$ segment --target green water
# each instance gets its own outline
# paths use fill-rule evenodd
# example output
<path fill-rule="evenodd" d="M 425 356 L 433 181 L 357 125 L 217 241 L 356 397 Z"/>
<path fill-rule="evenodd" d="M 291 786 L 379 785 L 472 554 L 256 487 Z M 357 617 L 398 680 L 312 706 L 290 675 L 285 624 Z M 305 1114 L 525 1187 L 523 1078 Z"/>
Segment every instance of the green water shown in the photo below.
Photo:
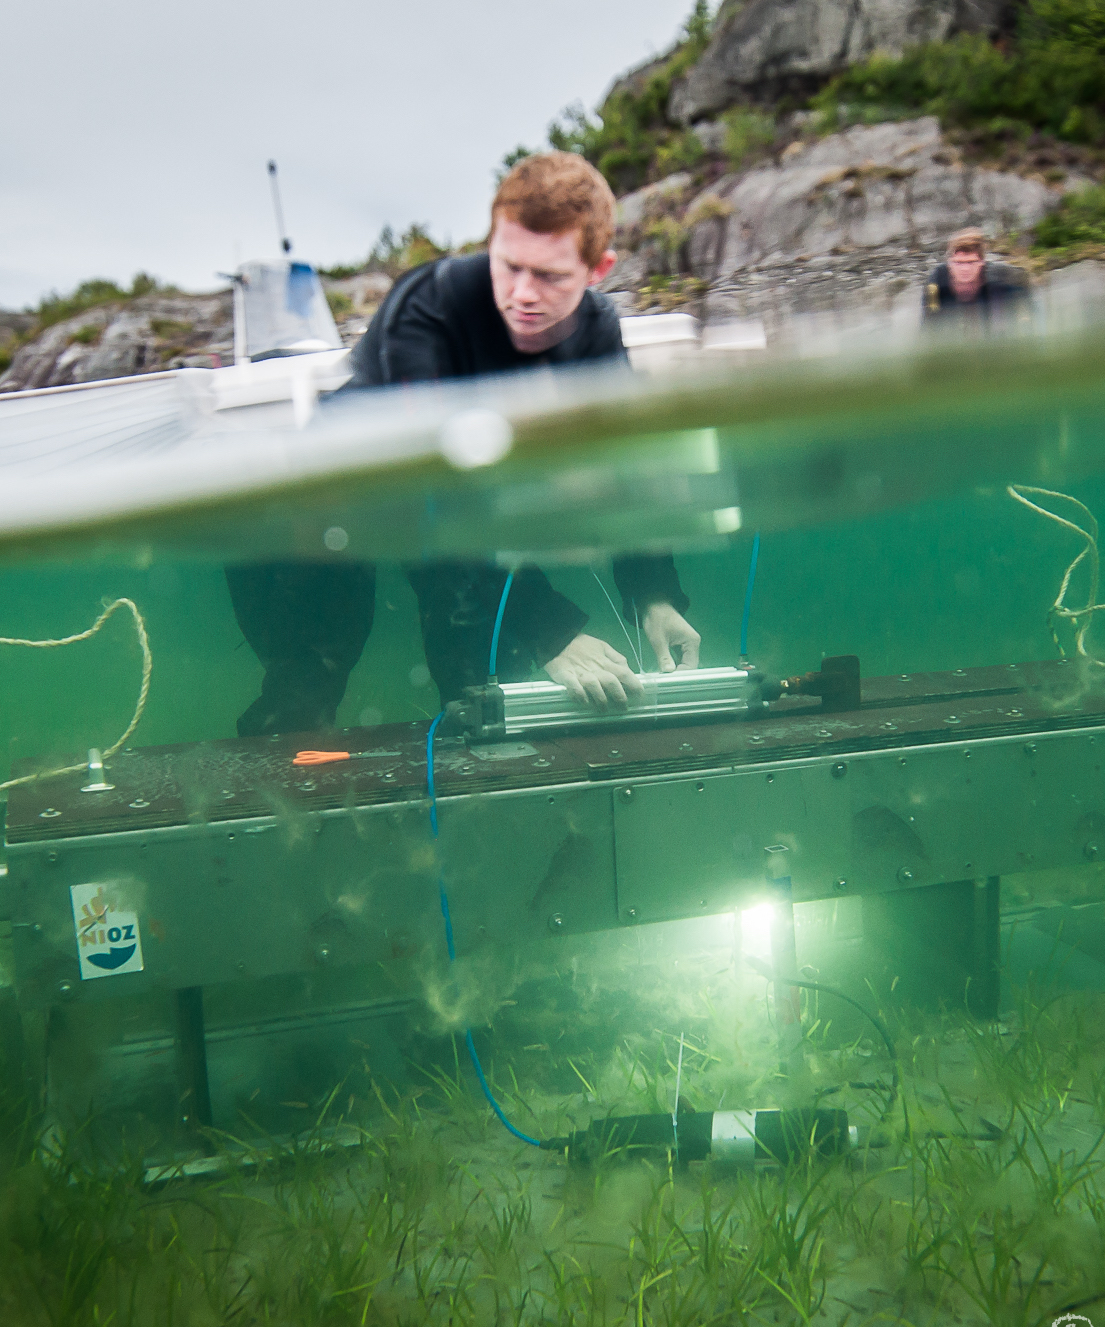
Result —
<path fill-rule="evenodd" d="M 764 536 L 751 617 L 750 652 L 761 668 L 786 675 L 816 667 L 823 656 L 856 652 L 868 676 L 1002 664 L 1056 657 L 1046 618 L 1066 567 L 1080 549 L 1078 538 L 1023 509 L 999 489 L 881 513 L 875 517 Z M 135 600 L 147 622 L 155 664 L 150 701 L 134 744 L 155 745 L 232 737 L 236 718 L 259 692 L 261 671 L 234 620 L 221 565 L 163 560 L 144 571 L 114 566 L 19 565 L 3 572 L 6 635 L 39 640 L 67 635 L 89 626 L 104 602 L 123 595 Z M 134 705 L 142 663 L 130 619 L 121 614 L 95 640 L 52 652 L 4 648 L 0 658 L 7 701 L 0 716 L 0 739 L 9 757 L 71 753 L 110 744 L 126 726 Z M 339 726 L 431 718 L 438 708 L 436 691 L 426 675 L 414 596 L 396 563 L 380 565 L 375 626 L 339 713 Z M 752 536 L 740 533 L 722 550 L 676 555 L 681 581 L 692 602 L 688 617 L 703 637 L 702 666 L 736 663 Z M 590 629 L 628 656 L 630 647 L 589 567 L 546 565 L 553 584 L 590 615 Z M 1097 512 L 1105 511 L 1105 478 L 1070 485 L 1068 491 Z M 607 559 L 592 563 L 617 599 Z"/>
<path fill-rule="evenodd" d="M 804 1051 L 783 1077 L 766 984 L 740 957 L 768 953 L 752 914 L 499 946 L 446 965 L 438 925 L 394 964 L 228 984 L 206 992 L 209 1026 L 217 1032 L 267 1015 L 402 998 L 402 1008 L 309 1046 L 212 1039 L 208 1054 L 221 1112 L 210 1147 L 235 1159 L 225 1174 L 143 1190 L 142 1166 L 174 1145 L 152 1142 L 166 1097 L 142 1093 L 142 1070 L 107 1074 L 120 1044 L 168 1032 L 165 1004 L 112 999 L 21 1019 L 11 984 L 0 990 L 0 1321 L 18 1324 L 653 1324 L 1049 1322 L 1063 1310 L 1105 1315 L 1105 1097 L 1103 865 L 1088 859 L 1083 867 L 1005 877 L 1001 1017 L 987 1022 L 865 985 L 881 959 L 858 897 L 800 905 L 796 918 L 799 962 L 883 1014 L 897 1047 L 900 1093 L 889 1091 L 894 1069 L 865 1016 L 812 992 L 803 996 Z M 694 428 L 719 426 L 721 466 L 700 505 L 717 510 L 731 464 L 745 525 L 729 537 L 686 533 L 674 549 L 706 667 L 736 662 L 753 529 L 764 522 L 748 644 L 757 665 L 779 675 L 815 669 L 824 656 L 857 653 L 866 677 L 1056 659 L 1047 613 L 1081 540 L 1010 499 L 1007 482 L 1054 486 L 1105 515 L 1105 420 L 1090 380 L 1032 408 L 968 380 L 938 418 L 898 403 L 817 422 L 799 394 L 743 427 L 698 401 Z M 133 747 L 232 738 L 236 718 L 257 695 L 262 673 L 233 618 L 220 563 L 265 525 L 231 540 L 177 516 L 169 538 L 123 527 L 82 545 L 41 543 L 0 569 L 3 635 L 42 639 L 83 630 L 111 598 L 132 597 L 147 621 L 154 663 L 149 703 Z M 511 1139 L 493 1117 L 463 1056 L 468 1025 L 505 1110 L 520 1127 L 549 1138 L 603 1115 L 671 1111 L 682 1035 L 681 1097 L 697 1111 L 825 1103 L 843 1107 L 877 1144 L 848 1161 L 807 1160 L 756 1175 L 664 1157 L 612 1158 L 582 1172 Z M 133 710 L 142 663 L 130 621 L 121 614 L 93 641 L 50 652 L 2 648 L 0 734 L 6 759 L 72 756 L 116 740 Z M 363 540 L 380 562 L 375 628 L 339 712 L 339 726 L 426 720 L 439 708 L 423 659 L 414 597 L 400 568 L 411 541 Z M 579 527 L 542 561 L 554 585 L 591 615 L 589 630 L 628 654 L 626 638 L 591 569 L 614 594 L 608 555 L 655 540 L 642 495 L 613 488 L 609 511 L 594 497 L 562 520 Z M 33 1083 L 35 1036 L 51 1045 L 56 1081 L 116 1082 L 120 1096 L 63 1125 Z M 665 483 L 673 490 L 687 436 L 655 434 L 605 438 L 619 472 L 643 474 L 669 451 Z M 554 493 L 579 460 L 549 448 L 520 458 L 503 489 Z M 394 490 L 381 486 L 324 502 L 325 520 L 366 530 Z M 466 493 L 483 514 L 496 509 L 496 473 L 470 481 L 425 477 L 463 513 Z M 0 922 L 0 976 L 10 984 L 10 933 Z M 1085 563 L 1071 581 L 1072 604 L 1089 593 Z M 326 1153 L 339 1123 L 359 1145 Z M 1088 634 L 1088 652 L 1105 657 L 1105 624 Z M 1078 789 L 1088 806 L 1105 808 L 1105 787 Z M 506 544 L 491 523 L 485 555 Z M 823 457 L 844 456 L 846 483 Z"/>

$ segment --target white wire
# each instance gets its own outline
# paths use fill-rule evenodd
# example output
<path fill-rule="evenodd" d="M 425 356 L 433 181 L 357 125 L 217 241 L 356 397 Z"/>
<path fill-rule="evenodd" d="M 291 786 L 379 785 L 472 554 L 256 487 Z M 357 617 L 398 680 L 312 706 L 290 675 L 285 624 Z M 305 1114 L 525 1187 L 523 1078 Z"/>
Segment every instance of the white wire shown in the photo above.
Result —
<path fill-rule="evenodd" d="M 0 637 L 0 645 L 7 645 L 41 649 L 54 648 L 84 641 L 94 636 L 119 608 L 126 607 L 133 617 L 143 660 L 140 689 L 135 709 L 129 725 L 117 741 L 102 753 L 105 761 L 119 751 L 137 727 L 147 703 L 152 671 L 152 658 L 145 622 L 135 603 L 130 598 L 119 598 L 106 607 L 90 628 L 83 632 L 59 639 L 37 640 Z M 0 783 L 0 790 L 66 774 L 80 772 L 88 768 L 86 762 L 76 765 L 34 773 Z"/>
<path fill-rule="evenodd" d="M 591 567 L 592 573 L 603 592 L 625 634 L 630 649 L 637 663 L 638 671 L 644 673 L 641 657 L 634 645 L 627 628 L 611 597 L 597 572 Z"/>
<path fill-rule="evenodd" d="M 1066 569 L 1058 594 L 1048 614 L 1048 624 L 1060 653 L 1065 653 L 1054 628 L 1054 619 L 1059 618 L 1070 622 L 1074 630 L 1077 653 L 1100 665 L 1102 661 L 1088 655 L 1085 645 L 1085 639 L 1096 612 L 1105 610 L 1105 603 L 1095 603 L 1099 586 L 1100 565 L 1098 543 L 1099 528 L 1097 520 L 1083 503 L 1067 494 L 1032 486 L 1008 485 L 1007 493 L 1022 505 L 1080 536 L 1086 544 Z M 1065 601 L 1075 570 L 1086 558 L 1089 562 L 1090 584 L 1085 606 L 1075 609 L 1068 607 Z M 1084 516 L 1088 529 L 1029 500 L 1025 493 L 1068 503 Z"/>

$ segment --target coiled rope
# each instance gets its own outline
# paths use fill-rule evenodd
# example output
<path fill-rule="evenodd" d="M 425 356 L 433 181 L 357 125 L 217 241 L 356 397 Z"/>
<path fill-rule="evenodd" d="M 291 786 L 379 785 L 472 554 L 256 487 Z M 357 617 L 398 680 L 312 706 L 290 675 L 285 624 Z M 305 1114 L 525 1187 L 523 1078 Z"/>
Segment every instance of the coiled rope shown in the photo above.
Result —
<path fill-rule="evenodd" d="M 131 599 L 122 597 L 107 606 L 89 629 L 61 639 L 35 640 L 16 638 L 0 638 L 0 645 L 43 649 L 60 647 L 87 640 L 96 635 L 119 608 L 127 608 L 132 615 L 142 656 L 142 673 L 139 694 L 133 715 L 127 728 L 114 744 L 102 753 L 105 761 L 118 752 L 134 732 L 146 707 L 152 671 L 152 658 L 145 621 L 137 606 Z M 86 770 L 88 765 L 83 762 L 71 766 L 38 772 L 0 783 L 0 791 L 16 786 Z"/>
<path fill-rule="evenodd" d="M 1070 622 L 1074 632 L 1077 653 L 1100 666 L 1103 661 L 1091 658 L 1086 649 L 1085 639 L 1096 612 L 1105 609 L 1105 603 L 1096 603 L 1099 586 L 1100 564 L 1098 542 L 1099 529 L 1097 520 L 1083 503 L 1067 494 L 1032 486 L 1007 485 L 1008 494 L 1024 506 L 1078 535 L 1085 545 L 1066 569 L 1059 592 L 1048 614 L 1048 627 L 1060 656 L 1066 654 L 1055 625 L 1057 619 Z M 1079 609 L 1067 606 L 1066 598 L 1074 572 L 1084 560 L 1088 560 L 1090 583 L 1085 605 Z M 1026 494 L 1067 503 L 1084 517 L 1086 528 L 1030 500 Z"/>

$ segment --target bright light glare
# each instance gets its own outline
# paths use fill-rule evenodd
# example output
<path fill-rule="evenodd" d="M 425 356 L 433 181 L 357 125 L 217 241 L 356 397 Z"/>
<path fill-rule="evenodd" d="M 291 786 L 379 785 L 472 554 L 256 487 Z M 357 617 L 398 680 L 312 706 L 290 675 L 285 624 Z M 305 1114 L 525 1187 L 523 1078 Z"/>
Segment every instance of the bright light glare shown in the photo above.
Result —
<path fill-rule="evenodd" d="M 743 911 L 741 915 L 741 931 L 743 952 L 754 957 L 768 959 L 771 953 L 771 926 L 774 913 L 774 904 L 765 902 Z"/>

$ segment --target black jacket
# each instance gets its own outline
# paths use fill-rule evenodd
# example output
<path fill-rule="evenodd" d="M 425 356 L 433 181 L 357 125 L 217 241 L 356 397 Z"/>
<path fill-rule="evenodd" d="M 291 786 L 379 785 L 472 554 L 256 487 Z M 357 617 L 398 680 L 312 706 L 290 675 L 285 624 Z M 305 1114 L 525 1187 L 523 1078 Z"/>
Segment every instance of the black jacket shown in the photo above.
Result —
<path fill-rule="evenodd" d="M 406 273 L 391 290 L 352 354 L 354 375 L 348 387 L 353 388 L 493 374 L 540 366 L 605 360 L 628 363 L 616 310 L 605 296 L 588 287 L 576 313 L 576 326 L 570 336 L 546 352 L 534 355 L 516 350 L 494 302 L 488 254 L 481 253 L 468 256 L 444 258 Z"/>
<path fill-rule="evenodd" d="M 572 334 L 550 350 L 535 355 L 518 352 L 495 305 L 487 253 L 444 258 L 405 274 L 393 287 L 352 354 L 353 378 L 343 391 L 422 381 L 504 373 L 541 366 L 596 361 L 628 362 L 616 309 L 605 296 L 589 288 L 578 307 Z M 439 562 L 408 567 L 407 574 L 418 597 L 427 661 L 444 703 L 458 696 L 463 687 L 486 681 L 488 646 L 506 572 L 485 563 Z M 517 575 L 508 599 L 499 647 L 498 675 L 504 680 L 519 680 L 557 655 L 584 627 L 588 616 L 553 588 L 537 567 L 525 567 Z M 623 610 L 630 623 L 657 602 L 669 602 L 681 613 L 688 607 L 670 555 L 614 558 L 614 577 L 623 600 Z"/>
<path fill-rule="evenodd" d="M 1025 275 L 1019 268 L 987 262 L 984 267 L 983 281 L 976 297 L 970 301 L 959 301 L 952 289 L 947 263 L 941 263 L 930 274 L 923 294 L 922 317 L 926 322 L 943 317 L 971 317 L 980 318 L 988 322 L 994 313 L 1007 313 L 1026 306 L 1029 292 Z"/>

